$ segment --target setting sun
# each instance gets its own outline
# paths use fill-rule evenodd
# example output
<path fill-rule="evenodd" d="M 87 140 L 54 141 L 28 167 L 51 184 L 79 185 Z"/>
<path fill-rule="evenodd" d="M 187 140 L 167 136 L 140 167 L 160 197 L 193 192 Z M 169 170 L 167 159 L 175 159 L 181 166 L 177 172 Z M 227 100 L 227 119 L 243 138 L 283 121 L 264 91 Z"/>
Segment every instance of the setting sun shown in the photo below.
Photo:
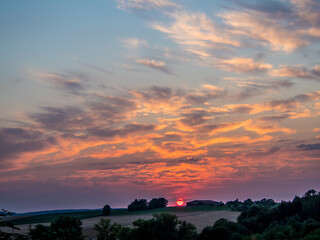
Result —
<path fill-rule="evenodd" d="M 177 200 L 176 202 L 177 206 L 183 206 L 184 205 L 184 201 L 182 200 Z"/>

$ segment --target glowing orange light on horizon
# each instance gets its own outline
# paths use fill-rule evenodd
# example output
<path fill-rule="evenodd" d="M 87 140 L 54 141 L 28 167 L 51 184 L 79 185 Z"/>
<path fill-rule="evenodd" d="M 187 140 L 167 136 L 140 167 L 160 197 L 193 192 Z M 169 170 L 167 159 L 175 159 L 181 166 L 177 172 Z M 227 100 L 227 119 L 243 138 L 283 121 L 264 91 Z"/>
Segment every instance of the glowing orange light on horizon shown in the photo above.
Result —
<path fill-rule="evenodd" d="M 176 201 L 177 206 L 183 206 L 184 205 L 184 201 L 181 199 Z"/>

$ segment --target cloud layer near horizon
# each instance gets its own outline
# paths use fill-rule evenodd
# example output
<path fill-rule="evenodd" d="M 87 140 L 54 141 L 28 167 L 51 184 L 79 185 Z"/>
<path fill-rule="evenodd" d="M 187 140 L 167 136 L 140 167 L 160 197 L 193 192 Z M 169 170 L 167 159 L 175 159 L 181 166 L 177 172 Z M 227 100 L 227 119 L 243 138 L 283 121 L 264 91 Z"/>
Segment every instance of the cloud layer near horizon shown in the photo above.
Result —
<path fill-rule="evenodd" d="M 275 99 L 253 103 L 240 104 L 238 96 L 247 91 L 247 85 L 235 91 L 228 90 L 207 84 L 197 89 L 177 89 L 166 87 L 154 86 L 122 92 L 121 95 L 106 95 L 84 94 L 82 106 L 49 107 L 44 105 L 36 112 L 26 114 L 23 120 L 27 126 L 19 126 L 13 123 L 11 127 L 2 128 L 0 132 L 1 146 L 1 185 L 12 182 L 45 181 L 53 178 L 75 188 L 78 183 L 84 186 L 120 187 L 128 186 L 149 191 L 159 190 L 173 196 L 184 195 L 191 197 L 198 190 L 212 188 L 220 188 L 232 182 L 249 182 L 255 179 L 265 181 L 302 178 L 304 170 L 318 167 L 318 149 L 316 140 L 306 143 L 298 136 L 307 130 L 294 126 L 305 119 L 319 118 L 320 91 L 297 95 L 286 99 Z M 287 87 L 284 81 L 274 83 L 278 91 Z M 268 94 L 268 89 L 264 88 L 259 95 Z M 78 94 L 65 88 L 68 94 Z M 309 177 L 317 177 L 317 172 L 313 172 Z M 317 135 L 311 128 L 308 134 Z M 245 100 L 256 97 L 248 95 Z M 61 86 L 61 81 L 57 81 L 57 86 Z"/>

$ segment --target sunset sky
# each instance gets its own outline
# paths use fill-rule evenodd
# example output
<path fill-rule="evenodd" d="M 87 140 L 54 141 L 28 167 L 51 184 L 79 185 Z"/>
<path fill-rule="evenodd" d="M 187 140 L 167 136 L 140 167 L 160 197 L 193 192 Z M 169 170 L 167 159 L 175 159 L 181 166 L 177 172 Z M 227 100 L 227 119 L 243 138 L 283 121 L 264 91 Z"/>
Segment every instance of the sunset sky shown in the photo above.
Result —
<path fill-rule="evenodd" d="M 0 1 L 0 208 L 18 212 L 51 209 L 82 208 L 102 208 L 106 203 L 113 207 L 125 207 L 136 198 L 166 197 L 173 206 L 177 200 L 209 199 L 219 201 L 268 198 L 288 200 L 313 188 L 320 191 L 320 0 L 226 0 L 222 1 L 204 0 L 57 0 L 53 1 L 33 0 L 25 1 Z"/>

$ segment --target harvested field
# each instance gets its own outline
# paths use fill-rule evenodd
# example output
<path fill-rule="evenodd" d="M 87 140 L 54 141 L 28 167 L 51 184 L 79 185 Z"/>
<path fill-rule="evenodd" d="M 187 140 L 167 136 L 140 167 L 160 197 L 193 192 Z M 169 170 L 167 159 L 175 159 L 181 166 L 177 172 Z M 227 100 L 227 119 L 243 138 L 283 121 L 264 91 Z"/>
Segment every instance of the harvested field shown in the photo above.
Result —
<path fill-rule="evenodd" d="M 177 215 L 179 219 L 184 220 L 195 225 L 199 233 L 205 226 L 214 225 L 214 222 L 221 218 L 227 219 L 231 221 L 236 221 L 237 217 L 239 216 L 240 212 L 224 210 L 222 211 L 204 211 L 182 212 L 178 212 L 172 213 Z M 152 213 L 147 213 L 145 214 L 132 215 L 112 216 L 104 217 L 105 218 L 110 218 L 114 222 L 118 223 L 124 226 L 132 226 L 132 222 L 140 218 L 146 220 L 152 218 Z M 82 219 L 83 225 L 83 233 L 90 238 L 94 239 L 96 235 L 95 231 L 93 231 L 93 225 L 97 223 L 102 217 L 96 217 L 92 218 Z M 30 226 L 33 226 L 37 224 L 26 224 L 22 225 L 19 225 L 20 231 L 17 231 L 17 233 L 26 234 L 28 231 Z M 49 225 L 51 223 L 42 223 L 45 225 Z"/>

